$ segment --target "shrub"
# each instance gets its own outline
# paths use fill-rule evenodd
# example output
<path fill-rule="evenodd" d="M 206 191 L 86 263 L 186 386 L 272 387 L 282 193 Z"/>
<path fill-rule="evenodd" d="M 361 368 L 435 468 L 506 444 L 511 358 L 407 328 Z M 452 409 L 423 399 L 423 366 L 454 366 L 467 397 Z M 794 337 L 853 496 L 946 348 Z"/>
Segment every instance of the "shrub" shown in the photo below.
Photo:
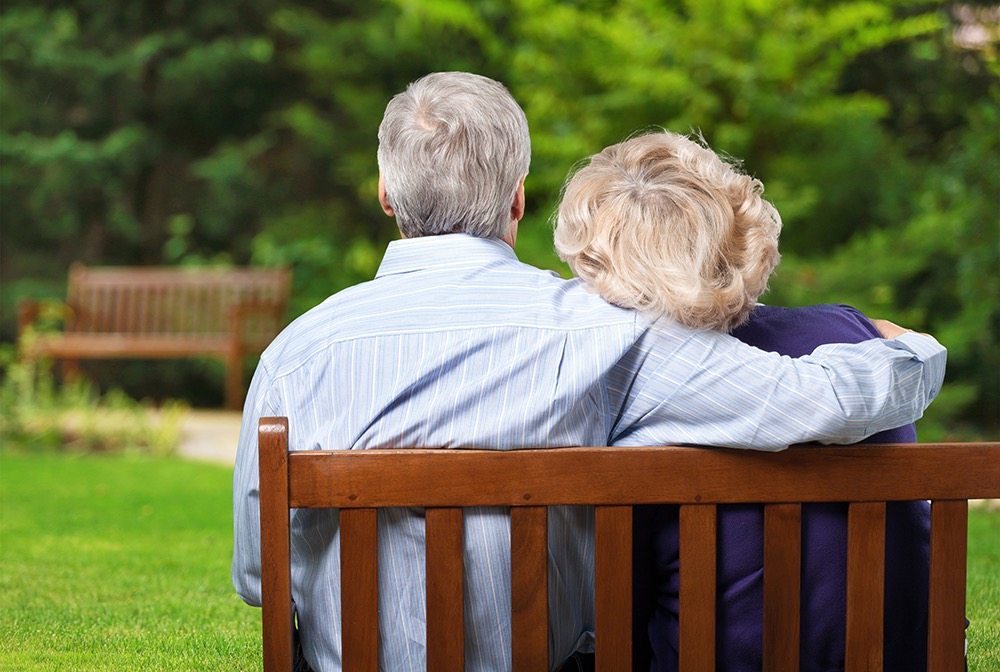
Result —
<path fill-rule="evenodd" d="M 174 454 L 178 446 L 180 437 L 180 424 L 187 407 L 181 403 L 172 401 L 158 408 L 134 400 L 116 389 L 100 394 L 92 384 L 82 380 L 60 383 L 54 376 L 51 362 L 18 360 L 16 350 L 12 345 L 0 345 L 0 443 L 25 449 L 82 452 L 139 452 L 160 455 Z"/>

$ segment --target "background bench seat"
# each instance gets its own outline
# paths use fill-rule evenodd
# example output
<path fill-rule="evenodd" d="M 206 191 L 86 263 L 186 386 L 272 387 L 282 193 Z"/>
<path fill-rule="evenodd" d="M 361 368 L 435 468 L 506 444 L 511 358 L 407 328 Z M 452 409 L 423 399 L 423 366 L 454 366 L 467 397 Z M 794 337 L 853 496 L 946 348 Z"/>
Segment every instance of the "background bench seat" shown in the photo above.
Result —
<path fill-rule="evenodd" d="M 264 349 L 283 326 L 291 287 L 291 275 L 289 269 L 216 269 L 169 267 L 92 268 L 77 264 L 70 268 L 63 333 L 33 333 L 25 339 L 24 334 L 35 325 L 41 308 L 37 302 L 23 301 L 19 308 L 22 354 L 30 358 L 48 357 L 63 362 L 68 374 L 75 374 L 79 359 L 158 358 L 212 357 L 222 360 L 226 368 L 226 407 L 238 409 L 243 401 L 243 359 Z"/>

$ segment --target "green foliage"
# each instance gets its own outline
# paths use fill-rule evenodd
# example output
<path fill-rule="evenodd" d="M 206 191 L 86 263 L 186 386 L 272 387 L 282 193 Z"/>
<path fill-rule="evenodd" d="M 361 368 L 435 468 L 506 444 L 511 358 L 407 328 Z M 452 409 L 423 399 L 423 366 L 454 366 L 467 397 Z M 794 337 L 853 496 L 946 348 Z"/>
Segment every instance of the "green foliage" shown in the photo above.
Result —
<path fill-rule="evenodd" d="M 274 62 L 274 46 L 263 25 L 276 4 L 267 0 L 224 4 L 177 1 L 163 4 L 85 0 L 70 4 L 14 1 L 5 3 L 0 18 L 0 81 L 3 93 L 0 120 L 0 182 L 5 242 L 12 250 L 3 258 L 3 332 L 11 336 L 13 299 L 42 291 L 33 278 L 63 279 L 70 261 L 110 264 L 176 261 L 163 251 L 175 217 L 188 217 L 192 224 L 188 240 L 192 254 L 212 258 L 225 249 L 232 261 L 246 261 L 257 215 L 275 195 L 256 167 L 272 144 L 262 121 L 294 84 Z"/>
<path fill-rule="evenodd" d="M 246 606 L 233 591 L 228 572 L 232 548 L 230 485 L 232 471 L 225 467 L 143 456 L 32 454 L 21 450 L 0 452 L 0 568 L 0 669 L 26 671 L 156 670 L 166 672 L 260 670 L 260 611 Z"/>
<path fill-rule="evenodd" d="M 179 445 L 181 420 L 186 408 L 181 402 L 170 402 L 155 410 L 137 402 L 115 389 L 101 395 L 86 381 L 60 384 L 55 380 L 50 362 L 18 361 L 14 347 L 3 344 L 0 348 L 0 444 L 11 444 L 34 451 L 103 452 L 139 452 L 157 455 L 172 455 Z M 35 335 L 30 333 L 24 337 L 30 339 Z"/>
<path fill-rule="evenodd" d="M 145 3 L 83 1 L 67 5 L 8 2 L 0 14 L 0 189 L 5 205 L 0 332 L 13 336 L 12 303 L 17 296 L 58 295 L 68 262 L 203 264 L 292 264 L 295 274 L 294 316 L 345 286 L 370 279 L 395 226 L 377 207 L 376 133 L 386 102 L 410 81 L 433 70 L 472 70 L 504 81 L 528 113 L 534 151 L 517 251 L 524 261 L 568 273 L 552 252 L 550 221 L 564 178 L 578 160 L 643 128 L 700 132 L 715 149 L 742 159 L 746 169 L 762 179 L 784 219 L 783 263 L 773 281 L 770 302 L 796 304 L 837 301 L 936 335 L 950 347 L 949 381 L 921 436 L 994 435 L 1000 428 L 998 245 L 1000 74 L 994 12 L 988 4 L 887 0 L 591 0 L 574 2 L 477 0 L 348 2 L 170 2 L 155 10 Z"/>
<path fill-rule="evenodd" d="M 1000 138 L 995 130 L 1000 122 L 1000 111 L 995 105 L 981 104 L 969 111 L 969 126 L 955 134 L 955 147 L 941 165 L 925 166 L 916 193 L 920 196 L 903 212 L 897 225 L 858 233 L 826 258 L 786 254 L 775 280 L 770 299 L 777 303 L 847 302 L 871 315 L 888 317 L 906 325 L 934 333 L 949 350 L 948 381 L 921 427 L 922 439 L 943 439 L 962 429 L 953 422 L 963 409 L 971 409 L 983 418 L 997 418 L 1000 368 L 1000 276 L 1000 223 L 996 210 L 1000 187 L 1000 170 L 983 169 L 998 162 Z"/>

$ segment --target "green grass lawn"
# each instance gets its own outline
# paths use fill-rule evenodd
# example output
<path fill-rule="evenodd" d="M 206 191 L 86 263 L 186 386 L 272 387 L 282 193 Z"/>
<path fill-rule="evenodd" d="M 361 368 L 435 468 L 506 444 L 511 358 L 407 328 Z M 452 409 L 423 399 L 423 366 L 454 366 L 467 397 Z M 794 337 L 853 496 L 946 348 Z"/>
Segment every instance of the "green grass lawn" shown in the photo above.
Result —
<path fill-rule="evenodd" d="M 239 670 L 260 668 L 260 611 L 246 606 L 233 594 L 228 573 L 231 553 L 230 469 L 166 458 L 3 454 L 0 462 L 0 670 Z M 969 607 L 970 672 L 1000 670 L 1000 513 L 970 512 Z"/>
<path fill-rule="evenodd" d="M 969 672 L 994 672 L 1000 669 L 1000 511 L 989 512 L 974 509 L 970 511 L 969 522 L 967 613 L 971 623 L 967 633 L 969 644 Z"/>
<path fill-rule="evenodd" d="M 231 469 L 164 458 L 48 455 L 0 456 L 0 670 L 260 670 L 260 612 L 243 604 L 232 590 L 229 575 L 231 552 Z"/>

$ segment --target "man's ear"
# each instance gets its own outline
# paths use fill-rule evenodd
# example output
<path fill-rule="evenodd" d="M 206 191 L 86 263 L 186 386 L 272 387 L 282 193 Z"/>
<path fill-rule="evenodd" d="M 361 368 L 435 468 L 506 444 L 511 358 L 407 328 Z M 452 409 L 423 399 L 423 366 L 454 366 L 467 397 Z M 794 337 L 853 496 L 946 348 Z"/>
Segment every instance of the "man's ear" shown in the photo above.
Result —
<path fill-rule="evenodd" d="M 384 178 L 380 172 L 378 184 L 378 198 L 381 206 L 385 214 L 390 217 L 394 217 L 394 211 L 388 199 L 385 187 Z"/>
<path fill-rule="evenodd" d="M 514 200 L 511 207 L 511 218 L 514 223 L 518 222 L 523 218 L 525 211 L 525 197 L 524 186 L 525 180 L 523 177 L 514 196 Z"/>
<path fill-rule="evenodd" d="M 510 212 L 511 218 L 507 233 L 502 239 L 505 242 L 513 249 L 515 246 L 517 235 L 519 221 L 523 218 L 525 211 L 524 179 L 523 178 L 515 193 Z"/>

